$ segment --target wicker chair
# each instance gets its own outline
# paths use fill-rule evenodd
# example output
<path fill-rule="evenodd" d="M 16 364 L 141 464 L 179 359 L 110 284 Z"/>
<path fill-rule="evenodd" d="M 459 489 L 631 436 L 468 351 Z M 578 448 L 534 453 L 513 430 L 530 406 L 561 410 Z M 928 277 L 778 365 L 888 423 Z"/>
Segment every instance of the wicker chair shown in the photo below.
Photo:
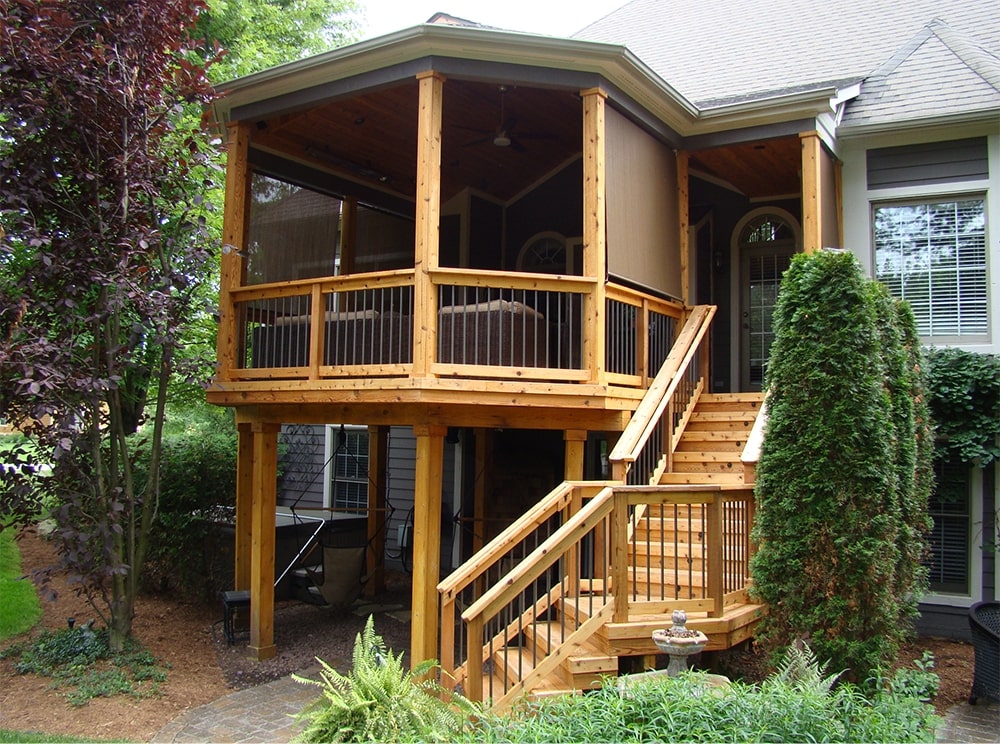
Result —
<path fill-rule="evenodd" d="M 1000 703 L 1000 601 L 984 601 L 972 605 L 969 610 L 969 620 L 974 648 L 975 658 L 973 683 L 969 700 L 970 704 L 975 704 L 980 697 Z"/>

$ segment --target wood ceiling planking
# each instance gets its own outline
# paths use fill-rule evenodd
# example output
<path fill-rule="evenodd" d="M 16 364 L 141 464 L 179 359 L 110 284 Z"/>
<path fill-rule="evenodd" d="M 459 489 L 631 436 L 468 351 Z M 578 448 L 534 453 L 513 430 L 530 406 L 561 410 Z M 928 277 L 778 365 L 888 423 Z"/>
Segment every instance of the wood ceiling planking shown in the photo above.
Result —
<path fill-rule="evenodd" d="M 500 84 L 451 79 L 445 81 L 443 103 L 441 193 L 444 202 L 467 187 L 477 190 L 505 203 L 567 162 L 582 151 L 582 105 L 578 92 L 556 89 L 506 86 L 502 114 Z M 417 130 L 419 89 L 415 80 L 339 99 L 260 123 L 251 133 L 255 143 L 274 152 L 284 152 L 356 181 L 389 190 L 409 199 L 415 198 Z M 752 199 L 800 193 L 801 148 L 798 137 L 792 136 L 692 152 L 692 167 L 728 183 Z M 501 125 L 513 121 L 513 144 L 504 148 L 492 141 Z"/>
<path fill-rule="evenodd" d="M 691 154 L 692 167 L 731 184 L 742 193 L 751 198 L 782 196 L 800 193 L 801 147 L 799 137 L 788 137 L 733 145 L 708 150 L 696 151 Z"/>

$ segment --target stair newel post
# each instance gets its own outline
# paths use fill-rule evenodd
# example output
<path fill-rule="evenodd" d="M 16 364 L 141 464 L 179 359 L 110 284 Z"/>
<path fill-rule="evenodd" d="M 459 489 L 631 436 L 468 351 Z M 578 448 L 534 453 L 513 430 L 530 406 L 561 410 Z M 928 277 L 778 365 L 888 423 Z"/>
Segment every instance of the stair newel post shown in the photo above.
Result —
<path fill-rule="evenodd" d="M 708 562 L 708 594 L 713 604 L 708 616 L 715 617 L 722 617 L 724 613 L 724 577 L 722 511 L 722 494 L 711 494 L 707 503 L 706 545 Z"/>
<path fill-rule="evenodd" d="M 450 687 L 455 677 L 455 648 L 456 604 L 454 591 L 450 591 L 441 596 L 440 643 L 440 664 L 442 676 L 442 683 Z"/>
<path fill-rule="evenodd" d="M 614 602 L 613 621 L 617 623 L 627 622 L 629 613 L 628 602 L 629 597 L 628 560 L 629 495 L 627 491 L 616 489 L 613 496 L 611 548 L 612 560 L 612 587 L 614 595 Z"/>
<path fill-rule="evenodd" d="M 483 683 L 483 660 L 484 620 L 481 614 L 468 620 L 467 635 L 465 693 L 466 697 L 475 702 L 482 702 L 484 698 Z"/>

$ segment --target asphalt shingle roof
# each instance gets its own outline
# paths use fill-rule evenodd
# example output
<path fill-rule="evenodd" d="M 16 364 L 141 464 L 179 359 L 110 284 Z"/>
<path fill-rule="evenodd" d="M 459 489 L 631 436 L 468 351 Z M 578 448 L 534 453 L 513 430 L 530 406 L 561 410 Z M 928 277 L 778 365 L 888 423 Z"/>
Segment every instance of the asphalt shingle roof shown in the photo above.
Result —
<path fill-rule="evenodd" d="M 702 109 L 725 102 L 768 98 L 780 92 L 815 88 L 834 82 L 859 81 L 875 75 L 862 89 L 863 100 L 871 94 L 870 85 L 879 85 L 877 99 L 854 102 L 856 121 L 899 118 L 985 106 L 1000 107 L 997 80 L 1000 45 L 1000 5 L 994 0 L 775 0 L 633 0 L 575 34 L 575 38 L 624 44 L 670 85 Z"/>

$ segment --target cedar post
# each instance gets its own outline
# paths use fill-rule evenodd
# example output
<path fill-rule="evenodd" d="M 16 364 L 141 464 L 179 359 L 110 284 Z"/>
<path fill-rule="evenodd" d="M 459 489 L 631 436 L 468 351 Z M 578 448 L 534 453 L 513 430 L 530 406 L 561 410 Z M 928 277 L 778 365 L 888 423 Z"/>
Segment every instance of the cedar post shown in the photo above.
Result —
<path fill-rule="evenodd" d="M 416 462 L 414 506 L 412 598 L 411 617 L 411 668 L 425 659 L 438 659 L 438 598 L 437 587 L 440 571 L 443 450 L 447 428 L 439 425 L 418 425 L 413 427 L 416 437 Z"/>
<path fill-rule="evenodd" d="M 413 377 L 426 377 L 436 357 L 437 323 L 437 296 L 432 273 L 439 266 L 440 183 L 443 89 L 444 76 L 430 71 L 418 75 L 419 87 L 419 101 L 417 143 L 417 176 L 415 214 L 414 305 L 413 352 Z"/>
<path fill-rule="evenodd" d="M 807 254 L 820 250 L 822 246 L 823 227 L 822 222 L 822 186 L 821 169 L 822 147 L 818 132 L 800 134 L 802 157 L 801 167 L 802 177 L 803 252 Z"/>
<path fill-rule="evenodd" d="M 239 287 L 243 282 L 245 264 L 240 254 L 246 248 L 248 227 L 250 194 L 248 158 L 249 138 L 249 126 L 241 121 L 228 124 L 227 165 L 225 191 L 225 206 L 223 218 L 223 245 L 220 269 L 220 314 L 217 338 L 218 377 L 225 380 L 230 379 L 230 370 L 236 369 L 238 356 L 241 352 L 239 340 L 241 335 L 237 326 L 237 317 L 230 294 L 231 289 Z"/>
<path fill-rule="evenodd" d="M 250 589 L 251 575 L 253 532 L 253 454 L 254 438 L 250 423 L 238 423 L 237 428 L 238 437 L 237 456 L 234 562 L 234 590 L 246 590 Z"/>
<path fill-rule="evenodd" d="M 275 519 L 277 480 L 277 440 L 280 424 L 252 423 L 253 441 L 253 492 L 252 521 L 253 525 L 250 594 L 250 639 L 249 648 L 252 656 L 259 661 L 275 657 L 274 628 Z"/>
<path fill-rule="evenodd" d="M 597 88 L 583 91 L 583 202 L 584 276 L 596 279 L 593 291 L 584 296 L 583 355 L 584 367 L 589 373 L 589 381 L 600 383 L 605 382 L 605 302 L 607 270 L 605 203 L 605 112 L 607 93 Z"/>

